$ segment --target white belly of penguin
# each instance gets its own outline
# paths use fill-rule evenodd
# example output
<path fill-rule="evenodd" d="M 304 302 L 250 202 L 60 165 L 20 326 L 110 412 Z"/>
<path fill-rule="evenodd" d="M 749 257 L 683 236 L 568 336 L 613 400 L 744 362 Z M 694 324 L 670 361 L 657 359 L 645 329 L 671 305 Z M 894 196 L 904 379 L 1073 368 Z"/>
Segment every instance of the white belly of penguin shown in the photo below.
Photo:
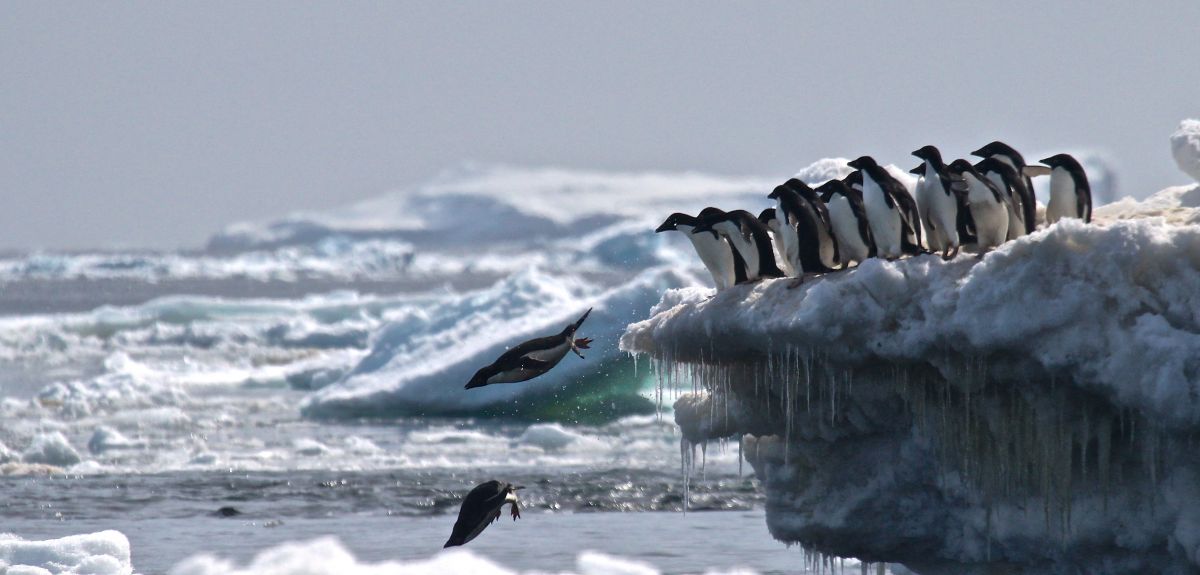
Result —
<path fill-rule="evenodd" d="M 497 383 L 511 383 L 524 381 L 544 372 L 546 370 L 533 370 L 522 368 L 514 368 L 489 377 L 486 382 L 490 384 Z M 548 349 L 530 352 L 524 356 L 536 360 L 548 362 L 554 365 L 563 359 L 570 350 L 570 343 L 565 340 L 562 344 Z"/>
<path fill-rule="evenodd" d="M 1019 199 L 1009 195 L 1009 202 L 1007 203 L 1008 213 L 1008 224 L 1007 239 L 1010 240 L 1018 238 L 1026 234 L 1023 219 L 1023 215 L 1017 210 Z M 986 177 L 991 181 L 1000 189 L 1008 193 L 1008 187 L 998 172 L 987 172 Z"/>
<path fill-rule="evenodd" d="M 933 225 L 937 227 L 945 244 L 942 249 L 960 246 L 960 240 L 957 227 L 958 207 L 957 198 L 951 193 L 947 193 L 942 184 L 941 179 L 937 178 L 932 184 L 934 191 L 931 197 L 930 218 Z"/>
<path fill-rule="evenodd" d="M 873 233 L 878 253 L 882 257 L 894 258 L 901 256 L 901 247 L 900 238 L 902 222 L 898 209 L 888 206 L 882 189 L 876 182 L 864 173 L 864 184 L 863 188 L 864 204 L 870 227 Z"/>
<path fill-rule="evenodd" d="M 930 249 L 937 251 L 943 251 L 947 241 L 942 237 L 940 228 L 935 223 L 930 214 L 934 202 L 932 180 L 927 169 L 926 173 L 918 180 L 915 197 L 918 207 L 918 211 L 924 228 L 926 241 Z"/>
<path fill-rule="evenodd" d="M 986 250 L 999 246 L 1006 240 L 1008 232 L 1008 210 L 1005 204 L 997 201 L 989 188 L 982 182 L 968 175 L 970 210 L 975 223 L 978 241 L 978 247 L 981 251 Z"/>
<path fill-rule="evenodd" d="M 798 274 L 799 267 L 798 254 L 798 238 L 793 226 L 782 224 L 787 219 L 780 219 L 781 209 L 777 207 L 776 212 L 776 219 L 770 221 L 769 228 L 774 239 L 773 245 L 778 256 L 777 260 L 782 271 L 789 276 L 794 276 Z"/>
<path fill-rule="evenodd" d="M 759 278 L 759 254 L 755 243 L 745 238 L 738 227 L 728 222 L 722 222 L 717 226 L 721 226 L 721 233 L 727 237 L 734 248 L 738 250 L 744 261 L 746 266 L 746 274 L 748 280 L 753 280 Z"/>
<path fill-rule="evenodd" d="M 1075 185 L 1073 178 L 1068 171 L 1057 166 L 1050 174 L 1050 198 L 1046 211 L 1047 224 L 1052 224 L 1062 218 L 1079 218 Z"/>
<path fill-rule="evenodd" d="M 734 285 L 735 280 L 734 259 L 727 242 L 711 233 L 692 234 L 692 226 L 678 226 L 678 229 L 688 237 L 701 260 L 712 276 L 717 290 L 722 290 Z"/>
<path fill-rule="evenodd" d="M 835 194 L 831 198 L 828 207 L 834 234 L 837 239 L 840 256 L 844 263 L 850 261 L 862 262 L 868 257 L 869 247 L 865 242 L 860 233 L 857 219 L 847 198 L 839 194 Z"/>

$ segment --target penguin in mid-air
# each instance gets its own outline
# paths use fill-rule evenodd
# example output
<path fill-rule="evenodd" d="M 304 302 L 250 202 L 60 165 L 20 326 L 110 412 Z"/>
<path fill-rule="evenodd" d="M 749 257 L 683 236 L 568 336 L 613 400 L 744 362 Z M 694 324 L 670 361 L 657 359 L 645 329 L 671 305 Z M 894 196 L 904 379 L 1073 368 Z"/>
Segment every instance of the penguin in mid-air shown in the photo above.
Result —
<path fill-rule="evenodd" d="M 745 261 L 747 283 L 764 278 L 776 278 L 785 276 L 776 263 L 768 228 L 756 217 L 744 210 L 734 210 L 710 218 L 706 218 L 691 232 L 694 234 L 707 233 L 724 236 Z"/>
<path fill-rule="evenodd" d="M 702 210 L 698 217 L 676 212 L 668 217 L 654 232 L 659 233 L 670 231 L 679 231 L 687 237 L 713 278 L 717 291 L 721 291 L 745 281 L 745 266 L 740 256 L 723 237 L 712 234 L 692 234 L 691 232 L 706 218 L 714 217 L 725 212 L 713 206 Z"/>
<path fill-rule="evenodd" d="M 1033 202 L 1033 195 L 1026 186 L 1026 178 L 1009 165 L 995 156 L 991 156 L 975 164 L 976 170 L 987 178 L 1008 196 L 1009 222 L 1008 240 L 1013 240 L 1028 234 L 1028 228 L 1026 218 L 1028 213 L 1036 213 L 1036 208 L 1030 209 L 1029 205 Z"/>
<path fill-rule="evenodd" d="M 1046 209 L 1047 225 L 1052 224 L 1065 217 L 1082 219 L 1086 223 L 1090 223 L 1092 214 L 1092 201 L 1089 182 L 1081 164 L 1069 154 L 1058 154 L 1039 161 L 1050 168 L 1050 199 Z"/>
<path fill-rule="evenodd" d="M 863 198 L 873 236 L 880 256 L 889 259 L 895 259 L 904 254 L 916 255 L 924 251 L 921 245 L 922 229 L 916 204 L 906 187 L 891 175 L 870 156 L 861 156 L 847 165 L 862 171 Z"/>
<path fill-rule="evenodd" d="M 974 240 L 966 190 L 960 187 L 956 188 L 939 151 L 935 146 L 927 145 L 911 153 L 924 161 L 921 165 L 909 172 L 922 177 L 917 186 L 917 200 L 920 218 L 926 234 L 926 240 L 930 249 L 941 252 L 943 259 L 948 260 L 957 256 L 962 243 Z"/>
<path fill-rule="evenodd" d="M 1005 163 L 1017 171 L 1024 183 L 1024 188 L 1028 194 L 1028 201 L 1021 206 L 1022 220 L 1026 230 L 1026 234 L 1032 233 L 1036 228 L 1036 196 L 1031 177 L 1045 175 L 1050 172 L 1043 167 L 1028 165 L 1019 152 L 1010 146 L 1000 141 L 994 141 L 972 152 L 971 155 L 982 158 L 992 157 Z"/>
<path fill-rule="evenodd" d="M 575 334 L 592 310 L 589 308 L 577 321 L 569 325 L 556 335 L 532 339 L 524 342 L 503 353 L 495 362 L 478 370 L 464 388 L 469 389 L 493 384 L 522 382 L 544 374 L 560 362 L 570 350 L 583 358 L 580 349 L 588 349 L 592 340 L 588 338 L 574 339 Z"/>
<path fill-rule="evenodd" d="M 510 504 L 510 514 L 515 522 L 520 516 L 516 491 L 525 487 L 495 480 L 491 480 L 478 485 L 469 492 L 462 502 L 457 520 L 453 527 L 451 536 L 445 544 L 444 548 L 463 545 L 477 537 L 486 527 L 500 518 L 502 507 L 506 504 Z"/>
<path fill-rule="evenodd" d="M 829 227 L 829 217 L 825 206 L 807 184 L 797 180 L 790 180 L 772 190 L 768 197 L 777 201 L 776 216 L 776 226 L 786 240 L 780 244 L 786 249 L 782 255 L 793 272 L 792 276 L 802 278 L 803 273 L 822 273 L 831 271 L 836 263 L 836 251 L 832 245 L 832 233 Z"/>
<path fill-rule="evenodd" d="M 957 180 L 954 185 L 966 188 L 971 214 L 975 225 L 976 243 L 980 256 L 1005 242 L 1008 234 L 1009 226 L 1008 217 L 1009 213 L 1008 196 L 993 184 L 991 180 L 980 174 L 970 162 L 964 159 L 956 159 L 948 167 L 949 171 Z"/>
<path fill-rule="evenodd" d="M 870 257 L 876 257 L 876 246 L 872 235 L 863 200 L 861 190 L 849 187 L 844 181 L 834 178 L 817 187 L 816 192 L 820 194 L 820 199 L 827 205 L 842 268 L 847 268 L 849 260 L 859 263 Z"/>

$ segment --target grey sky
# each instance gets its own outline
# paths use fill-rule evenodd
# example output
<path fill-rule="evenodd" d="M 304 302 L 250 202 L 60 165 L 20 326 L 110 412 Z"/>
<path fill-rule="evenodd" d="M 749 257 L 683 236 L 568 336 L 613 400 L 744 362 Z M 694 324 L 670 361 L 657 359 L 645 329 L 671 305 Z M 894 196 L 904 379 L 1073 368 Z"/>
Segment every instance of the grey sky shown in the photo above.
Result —
<path fill-rule="evenodd" d="M 0 8 L 0 247 L 195 246 L 226 223 L 334 206 L 416 182 L 466 161 L 613 169 L 698 170 L 722 174 L 786 175 L 821 156 L 871 153 L 887 162 L 908 163 L 910 150 L 934 142 L 952 157 L 998 137 L 1026 151 L 1089 148 L 1107 151 L 1117 163 L 1122 191 L 1137 196 L 1186 179 L 1172 164 L 1166 138 L 1183 117 L 1200 115 L 1200 1 L 1156 3 L 964 3 L 663 3 L 489 2 L 367 3 L 169 2 L 117 3 L 5 2 Z"/>

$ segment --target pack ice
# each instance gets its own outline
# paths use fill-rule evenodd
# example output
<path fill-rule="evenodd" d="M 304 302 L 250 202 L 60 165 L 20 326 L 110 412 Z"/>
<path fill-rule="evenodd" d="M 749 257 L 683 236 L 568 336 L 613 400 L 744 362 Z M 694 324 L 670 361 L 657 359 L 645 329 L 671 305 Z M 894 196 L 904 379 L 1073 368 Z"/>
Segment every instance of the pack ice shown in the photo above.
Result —
<path fill-rule="evenodd" d="M 686 443 L 734 437 L 767 491 L 767 525 L 775 538 L 818 552 L 880 562 L 897 562 L 922 573 L 994 573 L 998 568 L 1025 573 L 1193 573 L 1200 569 L 1200 464 L 1195 437 L 1200 429 L 1200 185 L 1169 188 L 1139 202 L 1128 198 L 1097 209 L 1092 226 L 1070 219 L 1002 246 L 982 259 L 921 256 L 890 263 L 876 259 L 788 290 L 787 281 L 769 281 L 720 292 L 694 287 L 666 291 L 647 319 L 627 326 L 620 348 L 650 357 L 661 386 L 687 392 L 674 406 Z"/>

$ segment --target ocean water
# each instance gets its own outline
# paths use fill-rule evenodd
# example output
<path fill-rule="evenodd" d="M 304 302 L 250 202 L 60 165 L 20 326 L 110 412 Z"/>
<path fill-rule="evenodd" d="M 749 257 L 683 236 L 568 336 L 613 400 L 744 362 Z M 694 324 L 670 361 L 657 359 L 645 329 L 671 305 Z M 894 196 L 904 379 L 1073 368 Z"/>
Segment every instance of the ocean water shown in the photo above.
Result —
<path fill-rule="evenodd" d="M 116 528 L 130 539 L 135 573 L 157 574 L 195 554 L 210 553 L 242 563 L 274 545 L 334 535 L 361 561 L 415 561 L 440 552 L 466 490 L 492 477 L 524 485 L 522 520 L 499 522 L 468 547 L 501 565 L 521 570 L 568 571 L 586 548 L 645 562 L 668 574 L 744 567 L 762 573 L 804 572 L 804 553 L 771 539 L 766 530 L 760 487 L 740 462 L 737 444 L 708 446 L 687 479 L 680 464 L 683 445 L 669 409 L 678 389 L 662 389 L 647 370 L 615 347 L 625 324 L 645 317 L 664 289 L 705 282 L 684 238 L 652 234 L 654 222 L 630 216 L 639 201 L 701 206 L 714 198 L 755 201 L 757 182 L 689 177 L 686 183 L 711 193 L 693 198 L 671 178 L 500 170 L 429 184 L 439 194 L 389 221 L 369 206 L 260 224 L 239 224 L 214 237 L 209 249 L 189 252 L 16 253 L 0 260 L 0 532 L 35 541 Z M 524 338 L 555 332 L 589 306 L 596 309 L 580 333 L 597 341 L 584 360 L 570 355 L 550 374 L 531 383 L 462 390 L 472 372 Z M 507 193 L 523 182 L 547 199 L 538 212 L 521 213 Z M 440 226 L 452 206 L 481 218 L 472 235 Z M 240 512 L 230 518 L 216 512 L 227 506 Z"/>

